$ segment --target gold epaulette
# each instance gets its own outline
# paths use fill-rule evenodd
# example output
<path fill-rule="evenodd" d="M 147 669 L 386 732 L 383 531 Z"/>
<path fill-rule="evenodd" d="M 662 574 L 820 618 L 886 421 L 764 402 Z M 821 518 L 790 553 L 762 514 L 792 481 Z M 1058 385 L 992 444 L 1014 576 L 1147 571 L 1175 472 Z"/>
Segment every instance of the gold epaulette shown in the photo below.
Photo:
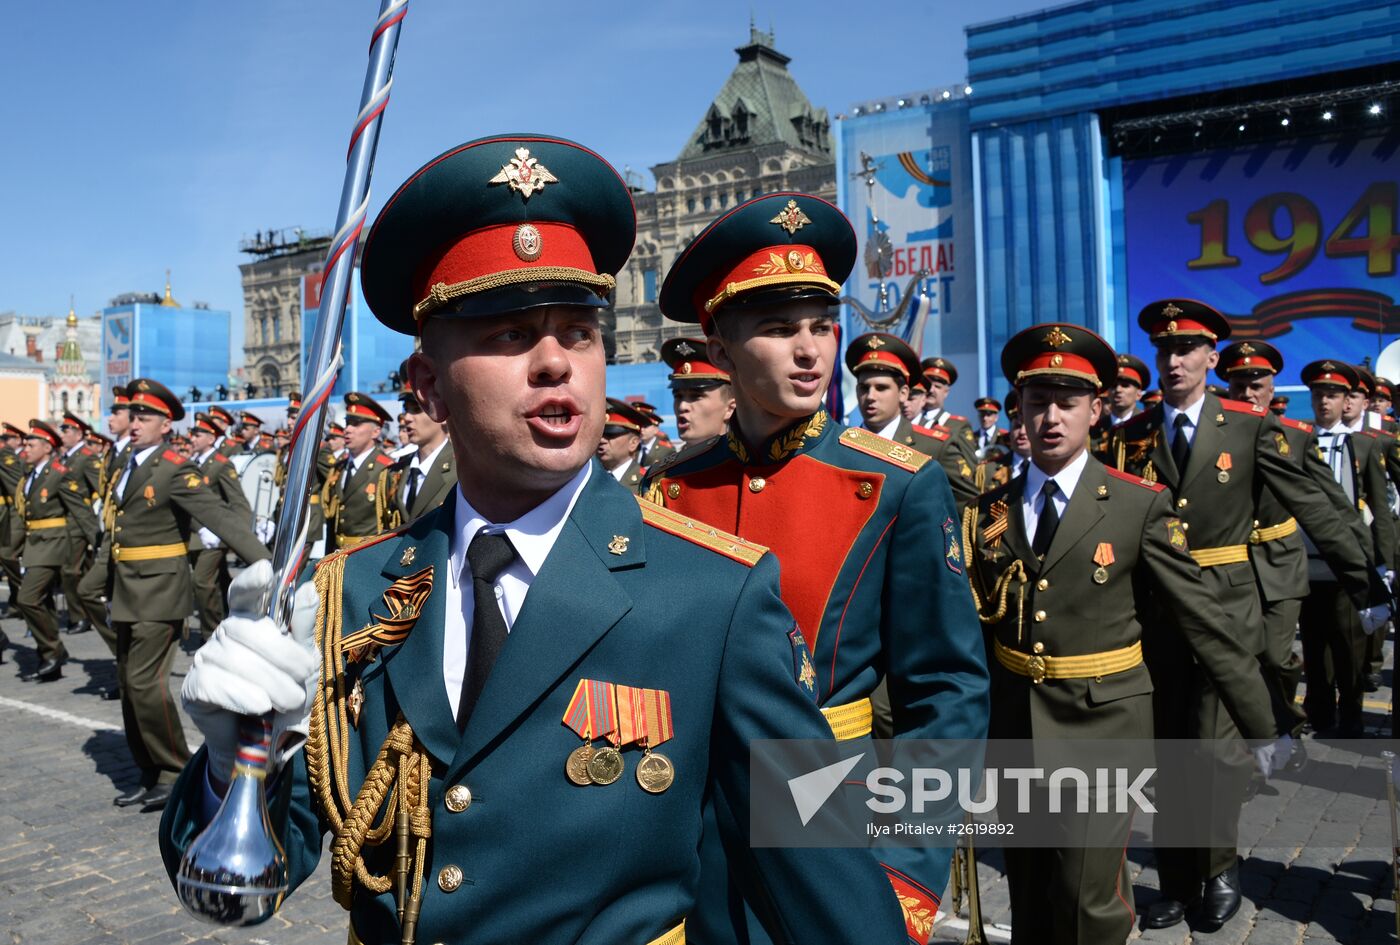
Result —
<path fill-rule="evenodd" d="M 360 543 L 350 547 L 341 548 L 331 552 L 318 561 L 314 567 L 317 571 L 334 559 L 340 559 L 352 553 L 364 550 L 392 537 L 398 537 L 408 526 L 403 525 L 397 528 L 382 532 L 378 535 L 370 536 Z"/>
<path fill-rule="evenodd" d="M 737 536 L 713 528 L 706 524 L 677 513 L 638 497 L 638 502 L 644 522 L 651 526 L 716 552 L 751 567 L 769 550 L 765 547 L 745 540 Z"/>
<path fill-rule="evenodd" d="M 859 427 L 850 427 L 843 432 L 839 439 L 842 444 L 865 454 L 886 460 L 897 466 L 911 472 L 916 472 L 929 461 L 930 457 L 902 444 L 896 443 L 881 436 Z"/>

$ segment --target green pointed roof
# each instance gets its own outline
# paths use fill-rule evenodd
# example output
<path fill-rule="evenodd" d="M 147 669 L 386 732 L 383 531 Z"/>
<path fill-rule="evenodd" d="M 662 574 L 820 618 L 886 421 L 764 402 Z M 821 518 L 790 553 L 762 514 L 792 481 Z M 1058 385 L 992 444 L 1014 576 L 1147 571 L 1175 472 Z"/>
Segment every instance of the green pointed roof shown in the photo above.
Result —
<path fill-rule="evenodd" d="M 736 49 L 739 62 L 695 129 L 678 160 L 710 156 L 728 150 L 748 149 L 765 145 L 777 144 L 830 157 L 829 118 L 825 108 L 814 108 L 786 67 L 791 58 L 774 49 L 774 36 L 751 27 L 749 44 Z"/>

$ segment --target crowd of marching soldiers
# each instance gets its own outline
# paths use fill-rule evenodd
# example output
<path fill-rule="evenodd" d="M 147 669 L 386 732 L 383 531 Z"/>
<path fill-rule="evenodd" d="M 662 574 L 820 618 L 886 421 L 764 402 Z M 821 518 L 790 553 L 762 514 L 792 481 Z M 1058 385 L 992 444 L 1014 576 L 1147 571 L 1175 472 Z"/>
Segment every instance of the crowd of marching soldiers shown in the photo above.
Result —
<path fill-rule="evenodd" d="M 188 617 L 198 614 L 199 635 L 206 636 L 226 617 L 231 558 L 247 563 L 268 558 L 275 517 L 256 513 L 239 477 L 240 456 L 276 455 L 273 481 L 280 490 L 286 483 L 290 433 L 302 407 L 299 392 L 290 393 L 286 427 L 264 432 L 265 421 L 249 410 L 235 415 L 217 403 L 189 418 L 179 399 L 155 379 L 138 379 L 114 388 L 105 435 L 69 411 L 56 424 L 33 418 L 26 429 L 5 422 L 0 433 L 0 566 L 10 587 L 6 609 L 24 620 L 37 657 L 19 678 L 40 684 L 61 678 L 68 653 L 61 635 L 96 630 L 116 660 L 116 683 L 97 690 L 100 699 L 121 701 L 127 743 L 141 773 L 140 784 L 115 799 L 116 806 L 160 810 L 190 754 L 168 685 L 174 649 L 189 637 Z M 397 419 L 366 393 L 351 392 L 344 397 L 344 422 L 329 421 L 309 483 L 308 551 L 318 554 L 344 548 L 406 523 L 441 504 L 457 480 L 445 424 L 432 420 L 405 386 Z M 68 624 L 61 633 L 57 597 L 62 593 Z M 0 630 L 0 661 L 12 641 Z M 398 442 L 385 432 L 396 419 Z"/>

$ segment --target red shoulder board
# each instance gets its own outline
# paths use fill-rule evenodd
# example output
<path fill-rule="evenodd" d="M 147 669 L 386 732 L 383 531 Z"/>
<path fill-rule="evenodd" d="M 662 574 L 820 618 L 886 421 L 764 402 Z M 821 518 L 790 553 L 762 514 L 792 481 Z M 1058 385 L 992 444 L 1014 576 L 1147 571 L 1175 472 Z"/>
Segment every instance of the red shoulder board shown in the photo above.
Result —
<path fill-rule="evenodd" d="M 89 447 L 85 445 L 79 449 L 80 454 L 85 456 L 89 456 L 93 455 L 93 450 Z"/>
<path fill-rule="evenodd" d="M 1166 488 L 1163 484 L 1149 481 L 1133 475 L 1118 470 L 1112 467 L 1105 466 L 1104 469 L 1109 475 L 1117 479 L 1147 488 L 1155 492 L 1162 492 Z"/>
<path fill-rule="evenodd" d="M 950 414 L 950 419 L 954 420 L 967 422 L 967 418 L 963 416 L 959 415 Z"/>
<path fill-rule="evenodd" d="M 1233 412 L 1259 415 L 1263 415 L 1267 413 L 1266 408 L 1242 401 L 1238 401 L 1225 398 L 1220 398 L 1220 402 L 1222 409 Z"/>
<path fill-rule="evenodd" d="M 1311 433 L 1314 425 L 1284 416 L 1280 416 L 1280 421 L 1286 426 L 1307 433 Z"/>
<path fill-rule="evenodd" d="M 390 466 L 394 465 L 394 460 L 390 457 L 383 454 L 378 454 L 375 458 L 380 465 L 386 466 Z"/>
<path fill-rule="evenodd" d="M 229 463 L 230 459 L 226 456 L 220 452 L 216 451 L 215 452 L 212 457 L 218 462 L 225 463 Z"/>
<path fill-rule="evenodd" d="M 52 462 L 52 467 L 57 473 L 63 474 L 68 472 L 68 467 L 63 465 L 56 460 Z"/>
<path fill-rule="evenodd" d="M 162 458 L 170 462 L 178 464 L 183 464 L 186 460 L 183 456 L 171 449 L 168 449 L 162 452 Z"/>
<path fill-rule="evenodd" d="M 950 437 L 951 431 L 941 425 L 935 425 L 932 427 L 924 427 L 917 425 L 912 425 L 914 431 L 941 441 L 947 441 Z"/>
<path fill-rule="evenodd" d="M 1374 439 L 1380 437 L 1380 432 L 1375 430 L 1363 429 L 1361 433 L 1369 437 Z"/>

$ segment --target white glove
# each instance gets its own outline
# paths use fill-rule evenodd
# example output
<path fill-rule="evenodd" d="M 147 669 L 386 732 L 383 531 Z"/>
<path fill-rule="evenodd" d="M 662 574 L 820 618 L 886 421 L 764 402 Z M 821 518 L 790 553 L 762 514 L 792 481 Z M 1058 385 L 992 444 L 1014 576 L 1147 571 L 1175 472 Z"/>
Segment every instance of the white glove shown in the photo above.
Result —
<path fill-rule="evenodd" d="M 256 536 L 264 545 L 270 546 L 271 540 L 275 531 L 275 524 L 270 518 L 259 518 L 256 522 L 254 528 Z"/>
<path fill-rule="evenodd" d="M 1291 756 L 1293 743 L 1290 735 L 1284 733 L 1272 743 L 1253 749 L 1253 753 L 1257 769 L 1266 780 L 1285 766 Z"/>
<path fill-rule="evenodd" d="M 238 744 L 238 716 L 273 714 L 269 770 L 274 772 L 305 740 L 313 696 L 319 679 L 320 660 L 313 638 L 318 599 L 314 585 L 308 582 L 296 591 L 291 618 L 291 635 L 284 634 L 272 619 L 257 615 L 257 609 L 275 581 L 270 561 L 257 561 L 234 579 L 229 589 L 229 615 L 196 654 L 181 690 L 182 704 L 204 736 L 212 778 L 225 783 L 231 775 Z"/>
<path fill-rule="evenodd" d="M 205 527 L 201 527 L 198 532 L 198 538 L 205 549 L 217 549 L 220 544 L 220 539 L 212 531 Z"/>
<path fill-rule="evenodd" d="M 1372 634 L 1379 628 L 1383 626 L 1391 619 L 1392 611 L 1389 604 L 1382 604 L 1369 607 L 1360 612 L 1361 627 L 1368 636 Z"/>
<path fill-rule="evenodd" d="M 1382 576 L 1388 588 L 1394 593 L 1395 588 L 1395 583 L 1396 571 L 1386 569 Z"/>

